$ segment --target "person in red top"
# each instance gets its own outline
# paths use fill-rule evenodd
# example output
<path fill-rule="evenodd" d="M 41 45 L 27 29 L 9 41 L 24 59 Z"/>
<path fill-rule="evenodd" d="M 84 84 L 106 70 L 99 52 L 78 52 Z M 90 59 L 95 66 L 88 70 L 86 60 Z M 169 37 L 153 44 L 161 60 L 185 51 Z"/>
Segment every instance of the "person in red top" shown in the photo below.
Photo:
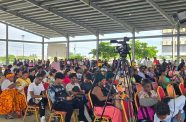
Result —
<path fill-rule="evenodd" d="M 70 83 L 70 77 L 69 79 L 70 69 L 66 69 L 64 73 L 65 77 L 63 80 L 62 85 L 63 83 L 64 87 L 69 83 Z"/>
<path fill-rule="evenodd" d="M 158 61 L 156 57 L 154 57 L 153 65 L 154 63 L 154 65 L 158 65 L 159 63 L 159 59 Z"/>

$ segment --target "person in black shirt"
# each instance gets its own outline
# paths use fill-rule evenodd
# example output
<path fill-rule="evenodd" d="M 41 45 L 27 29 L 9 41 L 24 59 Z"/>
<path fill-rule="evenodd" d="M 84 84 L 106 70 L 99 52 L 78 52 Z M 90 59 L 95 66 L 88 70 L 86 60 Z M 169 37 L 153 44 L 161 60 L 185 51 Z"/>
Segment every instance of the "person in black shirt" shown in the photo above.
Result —
<path fill-rule="evenodd" d="M 167 68 L 168 64 L 167 65 L 166 59 L 163 59 L 162 67 L 165 68 Z"/>
<path fill-rule="evenodd" d="M 70 122 L 73 110 L 73 109 L 77 109 L 78 107 L 79 111 L 79 121 L 86 121 L 84 114 L 84 103 L 77 101 L 78 100 L 73 98 L 75 97 L 72 95 L 70 96 L 66 91 L 64 87 L 61 83 L 63 83 L 60 81 L 64 79 L 64 75 L 62 73 L 58 72 L 57 74 L 56 72 L 55 79 L 55 83 L 49 87 L 48 91 L 50 99 L 52 100 L 53 105 L 53 109 L 59 111 L 63 111 L 67 112 L 66 116 L 65 117 L 65 122 Z"/>
<path fill-rule="evenodd" d="M 103 110 L 103 107 L 105 104 L 107 97 L 105 93 L 105 91 L 104 86 L 105 86 L 107 82 L 105 78 L 102 78 L 96 85 L 92 90 L 90 96 L 91 94 L 91 97 L 94 109 L 94 113 L 97 115 L 101 115 Z M 112 103 L 108 102 L 106 104 L 105 110 L 103 115 L 106 116 L 110 117 L 112 121 L 113 122 L 124 122 L 123 114 L 121 110 L 120 109 L 115 107 Z M 113 96 L 108 97 L 111 98 L 113 98 Z"/>
<path fill-rule="evenodd" d="M 31 83 L 34 81 L 36 72 L 34 68 L 33 68 L 29 70 L 29 76 Z"/>

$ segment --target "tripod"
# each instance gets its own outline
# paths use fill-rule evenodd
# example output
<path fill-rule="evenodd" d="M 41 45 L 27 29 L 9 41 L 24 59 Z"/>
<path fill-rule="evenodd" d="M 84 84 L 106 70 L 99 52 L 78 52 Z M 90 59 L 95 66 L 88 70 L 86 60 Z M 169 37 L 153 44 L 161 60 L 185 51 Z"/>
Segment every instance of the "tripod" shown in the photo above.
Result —
<path fill-rule="evenodd" d="M 132 93 L 132 89 L 131 85 L 132 87 L 130 80 L 131 82 L 131 70 L 129 66 L 129 62 L 126 60 L 126 56 L 124 57 L 120 57 L 120 59 L 118 59 L 117 69 L 116 70 L 116 75 L 115 73 L 114 78 L 110 86 L 107 96 L 107 98 L 103 107 L 103 110 L 101 116 L 100 122 L 102 121 L 102 118 L 104 114 L 105 110 L 109 97 L 110 96 L 111 96 L 112 87 L 114 84 L 115 78 L 116 80 L 116 78 L 118 74 L 120 78 L 122 76 L 125 77 L 126 81 L 127 82 L 124 82 L 126 87 L 127 86 L 129 87 L 127 87 L 129 98 L 131 99 L 128 101 L 131 101 L 133 96 Z M 128 102 L 128 113 L 129 117 L 131 117 L 131 111 L 132 109 L 130 105 L 130 102 Z M 129 122 L 133 122 L 134 121 L 130 119 L 132 118 L 129 118 Z"/>

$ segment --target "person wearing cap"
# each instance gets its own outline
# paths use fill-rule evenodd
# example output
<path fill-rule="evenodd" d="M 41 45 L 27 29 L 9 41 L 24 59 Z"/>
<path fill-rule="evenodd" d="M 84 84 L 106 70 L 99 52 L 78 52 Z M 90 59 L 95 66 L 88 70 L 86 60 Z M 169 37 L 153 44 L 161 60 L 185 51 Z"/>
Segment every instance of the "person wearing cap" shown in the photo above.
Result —
<path fill-rule="evenodd" d="M 3 81 L 1 86 L 2 92 L 0 95 L 0 115 L 6 115 L 4 116 L 8 119 L 13 119 L 14 117 L 13 118 L 13 113 L 16 112 L 19 117 L 21 113 L 25 110 L 26 106 L 24 95 L 20 94 L 16 88 L 17 84 L 15 83 L 14 82 L 14 76 L 16 76 L 12 73 L 8 73 L 6 74 L 5 75 L 6 78 Z"/>

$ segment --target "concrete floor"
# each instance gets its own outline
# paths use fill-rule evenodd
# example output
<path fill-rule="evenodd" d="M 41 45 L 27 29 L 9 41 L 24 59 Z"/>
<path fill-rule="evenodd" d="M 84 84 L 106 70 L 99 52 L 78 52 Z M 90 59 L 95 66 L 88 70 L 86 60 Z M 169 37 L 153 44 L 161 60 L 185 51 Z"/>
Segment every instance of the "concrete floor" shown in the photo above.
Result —
<path fill-rule="evenodd" d="M 5 119 L 5 118 L 1 116 L 0 118 L 0 122 L 36 122 L 35 117 L 34 115 L 30 116 L 27 116 L 25 120 L 26 121 L 23 121 L 23 117 L 21 118 L 9 119 Z"/>

